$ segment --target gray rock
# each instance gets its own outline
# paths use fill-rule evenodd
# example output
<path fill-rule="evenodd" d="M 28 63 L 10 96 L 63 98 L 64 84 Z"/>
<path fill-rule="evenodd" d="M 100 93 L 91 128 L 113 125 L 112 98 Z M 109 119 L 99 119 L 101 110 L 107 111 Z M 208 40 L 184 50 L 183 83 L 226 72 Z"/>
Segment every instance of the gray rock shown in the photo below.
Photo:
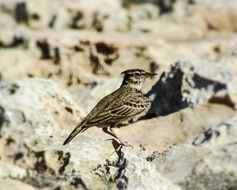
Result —
<path fill-rule="evenodd" d="M 230 74 L 227 72 L 222 74 L 222 78 L 218 79 L 214 78 L 210 73 L 208 77 L 202 74 L 210 66 L 203 64 L 201 72 L 199 69 L 199 67 L 192 63 L 188 62 L 178 62 L 172 66 L 171 65 L 170 71 L 162 74 L 159 80 L 146 95 L 153 99 L 150 110 L 148 112 L 146 117 L 150 117 L 166 115 L 177 111 L 184 108 L 189 107 L 195 104 L 205 103 L 219 94 L 227 98 L 226 104 L 233 108 L 235 107 L 235 103 L 228 99 L 227 85 L 229 82 Z M 221 70 L 218 72 L 222 72 Z"/>
<path fill-rule="evenodd" d="M 0 165 L 0 179 L 5 180 L 3 184 L 7 185 L 11 183 L 19 188 L 38 189 L 110 189 L 155 189 L 157 188 L 166 190 L 181 189 L 174 185 L 164 178 L 156 171 L 154 166 L 139 156 L 131 149 L 125 150 L 118 155 L 114 154 L 110 155 L 115 150 L 109 141 L 104 141 L 103 136 L 97 135 L 92 135 L 85 133 L 80 135 L 73 142 L 66 146 L 61 145 L 71 129 L 65 130 L 67 126 L 74 127 L 83 113 L 70 96 L 65 90 L 49 80 L 41 79 L 29 79 L 31 80 L 7 81 L 0 84 L 0 98 L 1 112 Z M 101 129 L 95 129 L 99 132 L 102 133 Z"/>
<path fill-rule="evenodd" d="M 233 114 L 233 110 L 224 105 L 212 104 L 205 104 L 203 105 L 196 105 L 191 108 L 187 108 L 175 113 L 168 115 L 164 117 L 158 117 L 150 119 L 142 120 L 131 124 L 127 126 L 115 129 L 119 136 L 128 141 L 138 149 L 137 151 L 143 156 L 147 156 L 151 154 L 155 151 L 161 152 L 167 150 L 170 146 L 186 144 L 187 142 L 191 143 L 195 137 L 209 128 L 216 125 L 232 116 Z M 91 133 L 95 131 L 90 131 Z"/>
<path fill-rule="evenodd" d="M 145 2 L 138 0 L 95 0 L 88 4 L 88 0 L 58 1 L 27 0 L 23 1 L 0 1 L 0 82 L 0 155 L 0 189 L 96 189 L 178 189 L 182 188 L 192 190 L 209 189 L 236 189 L 236 138 L 234 109 L 237 109 L 237 82 L 236 51 L 237 37 L 236 32 L 236 0 L 223 1 L 201 0 L 150 0 Z M 122 78 L 119 74 L 129 68 L 141 68 L 158 74 L 155 78 L 146 81 L 143 87 L 144 92 L 149 91 L 151 86 L 158 81 L 154 87 L 148 94 L 153 101 L 152 106 L 146 117 L 156 117 L 151 119 L 135 118 L 134 123 L 115 129 L 119 136 L 134 145 L 134 149 L 126 148 L 119 155 L 113 154 L 115 144 L 104 140 L 109 137 L 99 129 L 94 127 L 79 135 L 68 146 L 62 146 L 62 142 L 80 120 L 103 97 L 117 88 Z M 37 79 L 37 77 L 50 79 L 65 87 L 73 96 L 50 80 Z M 25 78 L 36 78 L 29 80 L 18 80 Z"/>
<path fill-rule="evenodd" d="M 215 189 L 237 189 L 237 181 L 236 142 L 236 124 L 237 116 L 235 115 L 212 127 L 206 130 L 200 135 L 195 138 L 192 143 L 183 144 L 182 146 L 175 146 L 163 152 L 155 152 L 149 157 L 156 166 L 158 171 L 171 180 L 185 189 L 200 189 L 204 190 Z"/>

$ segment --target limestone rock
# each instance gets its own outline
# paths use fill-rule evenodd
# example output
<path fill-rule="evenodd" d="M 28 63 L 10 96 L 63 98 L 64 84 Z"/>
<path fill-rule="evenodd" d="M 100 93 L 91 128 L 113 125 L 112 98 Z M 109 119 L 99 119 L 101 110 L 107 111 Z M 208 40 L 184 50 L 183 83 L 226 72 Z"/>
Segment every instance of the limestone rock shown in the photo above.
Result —
<path fill-rule="evenodd" d="M 0 189 L 52 189 L 56 190 L 79 189 L 143 189 L 185 189 L 189 190 L 236 189 L 236 117 L 233 112 L 237 109 L 237 69 L 236 0 L 215 0 L 150 0 L 146 1 L 136 0 L 95 0 L 88 3 L 88 0 L 58 1 L 50 0 L 12 0 L 10 1 L 0 1 L 0 182 Z M 101 129 L 94 127 L 79 135 L 68 146 L 62 146 L 63 141 L 83 116 L 88 113 L 99 100 L 117 88 L 122 80 L 120 72 L 133 68 L 139 68 L 159 74 L 144 83 L 143 90 L 153 101 L 149 112 L 135 118 L 115 129 L 121 138 L 130 142 L 135 148 L 123 148 L 121 154 L 111 154 L 115 148 L 115 142 L 105 141 L 109 136 L 103 133 Z"/>
<path fill-rule="evenodd" d="M 236 113 L 235 115 L 214 126 L 207 129 L 200 135 L 194 138 L 193 142 L 179 146 L 175 146 L 163 152 L 154 152 L 150 160 L 157 166 L 157 170 L 177 184 L 179 184 L 185 189 L 234 189 L 237 187 L 236 150 Z"/>
<path fill-rule="evenodd" d="M 150 109 L 147 114 L 147 117 L 152 117 L 162 115 L 166 115 L 177 111 L 186 107 L 191 106 L 195 104 L 205 103 L 219 95 L 223 97 L 223 104 L 226 100 L 226 105 L 228 105 L 234 109 L 236 103 L 231 100 L 228 93 L 228 85 L 233 83 L 236 79 L 235 77 L 231 78 L 232 74 L 228 71 L 224 72 L 217 67 L 216 70 L 212 69 L 212 71 L 206 71 L 211 68 L 209 64 L 201 66 L 191 62 L 177 62 L 175 65 L 171 66 L 170 71 L 162 74 L 159 80 L 146 95 L 153 99 L 152 104 Z M 213 70 L 217 72 L 218 73 L 214 73 Z"/>
<path fill-rule="evenodd" d="M 120 136 L 127 140 L 136 147 L 140 147 L 140 154 L 144 156 L 148 155 L 157 150 L 162 151 L 168 150 L 170 146 L 177 145 L 185 144 L 186 142 L 190 142 L 193 138 L 212 126 L 214 126 L 226 119 L 232 116 L 234 113 L 232 109 L 222 105 L 208 104 L 202 105 L 197 105 L 191 108 L 187 108 L 175 113 L 169 115 L 164 117 L 158 117 L 146 120 L 142 120 L 121 128 L 115 129 Z"/>
<path fill-rule="evenodd" d="M 81 134 L 73 142 L 65 146 L 61 145 L 71 130 L 64 127 L 71 126 L 75 127 L 75 122 L 79 122 L 80 118 L 83 113 L 70 96 L 65 90 L 49 80 L 41 79 L 27 79 L 29 80 L 7 81 L 0 84 L 0 104 L 1 108 L 0 116 L 1 120 L 0 157 L 0 174 L 1 182 L 4 178 L 4 185 L 8 185 L 12 183 L 12 187 L 32 189 L 92 189 L 104 189 L 108 188 L 117 189 L 155 189 L 158 187 L 161 189 L 180 189 L 159 174 L 152 165 L 143 158 L 141 158 L 131 149 L 124 150 L 121 154 L 117 154 L 110 155 L 115 150 L 109 141 L 104 141 L 103 135 L 91 135 L 87 133 Z M 97 129 L 97 133 L 102 133 L 101 129 Z"/>
<path fill-rule="evenodd" d="M 197 4 L 196 10 L 200 12 L 200 13 L 207 24 L 208 27 L 217 30 L 231 30 L 235 31 L 237 28 L 236 22 L 237 20 L 237 13 L 236 15 L 237 8 L 236 3 L 234 0 L 230 0 L 226 2 L 225 3 L 219 0 L 217 0 L 214 5 L 213 2 L 209 0 L 204 1 L 200 0 L 196 0 Z M 215 14 L 218 12 L 220 14 Z"/>

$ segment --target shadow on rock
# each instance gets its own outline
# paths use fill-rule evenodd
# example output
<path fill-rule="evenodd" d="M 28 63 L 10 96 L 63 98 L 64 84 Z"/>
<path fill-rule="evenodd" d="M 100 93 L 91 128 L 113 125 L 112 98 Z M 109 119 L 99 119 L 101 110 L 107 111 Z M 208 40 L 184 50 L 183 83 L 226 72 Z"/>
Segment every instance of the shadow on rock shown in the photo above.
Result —
<path fill-rule="evenodd" d="M 152 100 L 151 106 L 147 113 L 143 118 L 152 118 L 158 116 L 164 116 L 169 114 L 191 106 L 195 104 L 204 103 L 215 97 L 218 92 L 223 91 L 226 96 L 226 90 L 227 88 L 225 83 L 217 81 L 204 77 L 197 73 L 191 63 L 182 62 L 178 62 L 171 67 L 170 71 L 161 75 L 160 79 L 152 88 L 146 95 Z"/>

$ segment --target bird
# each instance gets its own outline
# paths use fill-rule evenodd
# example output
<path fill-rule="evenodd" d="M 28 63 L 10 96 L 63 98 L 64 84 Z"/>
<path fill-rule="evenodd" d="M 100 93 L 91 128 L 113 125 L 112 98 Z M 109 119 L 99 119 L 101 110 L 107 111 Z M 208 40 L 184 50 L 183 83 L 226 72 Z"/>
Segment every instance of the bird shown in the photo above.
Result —
<path fill-rule="evenodd" d="M 102 130 L 106 133 L 110 135 L 122 146 L 131 146 L 127 141 L 123 141 L 117 136 L 113 130 L 118 124 L 123 122 L 136 115 L 141 113 L 149 107 L 152 101 L 147 97 L 145 97 L 141 90 L 142 85 L 146 78 L 156 75 L 156 73 L 151 73 L 141 69 L 130 69 L 122 72 L 121 74 L 124 75 L 123 80 L 119 88 L 110 94 L 101 99 L 95 106 L 88 115 L 81 120 L 81 121 L 70 134 L 66 139 L 63 144 L 64 145 L 68 144 L 77 134 L 86 131 L 88 128 L 96 126 L 103 129 Z"/>

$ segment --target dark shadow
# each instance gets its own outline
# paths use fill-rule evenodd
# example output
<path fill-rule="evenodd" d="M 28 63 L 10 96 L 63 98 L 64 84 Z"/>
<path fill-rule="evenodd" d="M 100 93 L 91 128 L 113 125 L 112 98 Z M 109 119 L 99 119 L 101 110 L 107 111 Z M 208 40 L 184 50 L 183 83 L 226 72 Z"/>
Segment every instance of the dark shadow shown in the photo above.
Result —
<path fill-rule="evenodd" d="M 206 103 L 210 101 L 204 97 L 199 97 L 193 98 L 192 96 L 193 92 L 198 92 L 203 91 L 209 94 L 210 98 L 213 102 L 213 96 L 214 98 L 219 91 L 227 90 L 226 84 L 202 76 L 195 72 L 193 67 L 189 65 L 186 65 L 178 62 L 172 66 L 169 72 L 162 74 L 159 80 L 146 95 L 148 97 L 152 100 L 151 106 L 146 115 L 138 119 L 147 119 L 159 116 L 164 116 L 178 111 L 185 108 L 193 106 L 195 104 L 200 104 L 200 99 Z M 230 104 L 228 101 L 228 105 Z"/>

